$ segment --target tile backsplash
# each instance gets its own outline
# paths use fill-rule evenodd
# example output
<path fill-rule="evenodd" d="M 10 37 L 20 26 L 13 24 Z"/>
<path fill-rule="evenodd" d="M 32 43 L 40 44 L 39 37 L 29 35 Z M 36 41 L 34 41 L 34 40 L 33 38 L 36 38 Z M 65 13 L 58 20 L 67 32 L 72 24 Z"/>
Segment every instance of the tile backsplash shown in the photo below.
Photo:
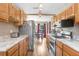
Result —
<path fill-rule="evenodd" d="M 79 25 L 75 25 L 74 27 L 64 28 L 63 29 L 63 30 L 70 31 L 73 33 L 73 38 L 75 39 L 79 39 Z"/>
<path fill-rule="evenodd" d="M 10 29 L 11 30 L 15 32 L 19 31 L 18 30 L 18 27 L 16 27 L 12 24 L 3 22 L 0 22 L 0 36 L 7 35 L 11 34 L 10 33 Z"/>

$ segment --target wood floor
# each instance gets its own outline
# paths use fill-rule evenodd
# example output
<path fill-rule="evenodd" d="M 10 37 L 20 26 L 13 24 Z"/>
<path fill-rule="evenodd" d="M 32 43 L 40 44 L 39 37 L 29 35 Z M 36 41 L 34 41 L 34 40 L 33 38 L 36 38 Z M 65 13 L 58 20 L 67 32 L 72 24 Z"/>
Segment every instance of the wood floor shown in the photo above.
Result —
<path fill-rule="evenodd" d="M 35 40 L 34 45 L 34 51 L 32 50 L 28 50 L 27 56 L 49 56 L 49 53 L 46 42 L 46 39 L 45 38 L 41 40 Z"/>
<path fill-rule="evenodd" d="M 46 38 L 45 38 L 41 40 L 39 39 L 40 40 L 35 40 L 34 46 L 34 50 L 33 55 L 36 56 L 48 56 L 49 54 L 48 48 L 47 47 Z"/>

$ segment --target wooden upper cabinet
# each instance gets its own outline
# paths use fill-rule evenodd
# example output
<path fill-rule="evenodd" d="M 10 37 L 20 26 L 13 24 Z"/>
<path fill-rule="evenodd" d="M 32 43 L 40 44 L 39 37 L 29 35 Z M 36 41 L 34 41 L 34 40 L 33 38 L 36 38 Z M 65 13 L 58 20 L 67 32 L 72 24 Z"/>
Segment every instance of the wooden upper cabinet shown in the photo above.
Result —
<path fill-rule="evenodd" d="M 58 22 L 61 18 L 61 15 L 59 13 L 56 17 L 56 19 Z"/>
<path fill-rule="evenodd" d="M 69 18 L 69 12 L 70 14 L 69 9 L 68 7 L 65 11 L 66 15 L 66 19 Z"/>
<path fill-rule="evenodd" d="M 11 22 L 15 25 L 23 25 L 23 22 L 26 18 L 25 14 L 24 16 L 24 11 L 14 5 L 15 4 L 9 3 L 0 3 L 0 21 L 9 22 Z"/>
<path fill-rule="evenodd" d="M 1 19 L 4 20 L 8 20 L 9 14 L 9 10 L 8 3 L 0 3 L 0 19 L 1 17 L 0 21 Z"/>
<path fill-rule="evenodd" d="M 64 10 L 60 15 L 60 19 L 62 20 L 66 18 L 66 14 Z"/>
<path fill-rule="evenodd" d="M 24 11 L 23 13 L 23 20 L 26 21 L 27 17 L 26 13 Z"/>
<path fill-rule="evenodd" d="M 10 17 L 15 18 L 15 14 L 16 10 L 15 12 L 15 6 L 13 4 L 9 4 L 9 16 L 12 16 Z"/>
<path fill-rule="evenodd" d="M 16 24 L 18 26 L 19 26 L 23 25 L 24 17 L 24 12 L 22 10 L 18 9 L 16 13 L 16 19 L 17 17 Z"/>
<path fill-rule="evenodd" d="M 75 5 L 74 4 L 70 7 L 71 9 L 71 16 L 74 16 L 75 14 Z"/>
<path fill-rule="evenodd" d="M 16 14 L 16 6 L 14 4 L 10 3 L 9 4 L 9 22 L 10 22 L 14 23 L 16 19 L 15 12 Z"/>
<path fill-rule="evenodd" d="M 16 15 L 16 19 L 15 22 L 18 23 L 20 22 L 21 16 L 21 11 L 18 7 L 16 10 L 15 17 Z"/>
<path fill-rule="evenodd" d="M 56 22 L 57 20 L 57 16 L 55 16 L 57 15 L 53 16 L 53 21 L 51 22 Z"/>
<path fill-rule="evenodd" d="M 75 15 L 78 11 L 79 7 L 78 5 L 79 5 L 78 3 L 74 3 L 75 10 L 74 8 Z"/>
<path fill-rule="evenodd" d="M 65 11 L 62 12 L 57 15 L 57 20 L 60 21 L 66 18 L 66 14 Z"/>
<path fill-rule="evenodd" d="M 79 24 L 79 4 L 77 3 L 73 4 L 75 5 L 75 24 Z"/>
<path fill-rule="evenodd" d="M 73 3 L 71 6 L 66 9 L 66 18 L 68 18 L 75 15 L 75 7 Z"/>
<path fill-rule="evenodd" d="M 25 18 L 24 12 L 25 11 L 21 10 L 21 17 L 20 24 L 22 25 L 24 21 L 24 16 Z"/>

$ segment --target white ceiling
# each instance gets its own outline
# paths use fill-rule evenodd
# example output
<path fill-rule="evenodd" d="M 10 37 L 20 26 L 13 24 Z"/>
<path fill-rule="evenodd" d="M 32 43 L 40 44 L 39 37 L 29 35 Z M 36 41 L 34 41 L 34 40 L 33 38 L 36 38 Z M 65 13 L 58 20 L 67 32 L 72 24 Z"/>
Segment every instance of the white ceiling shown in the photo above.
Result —
<path fill-rule="evenodd" d="M 56 14 L 60 12 L 64 9 L 70 6 L 71 5 L 73 4 L 71 3 L 42 3 L 43 7 L 42 13 L 47 14 Z M 39 9 L 38 11 L 38 9 L 34 9 L 34 7 L 38 7 L 39 5 L 39 3 L 16 3 L 16 6 L 21 8 L 28 14 L 38 14 Z"/>

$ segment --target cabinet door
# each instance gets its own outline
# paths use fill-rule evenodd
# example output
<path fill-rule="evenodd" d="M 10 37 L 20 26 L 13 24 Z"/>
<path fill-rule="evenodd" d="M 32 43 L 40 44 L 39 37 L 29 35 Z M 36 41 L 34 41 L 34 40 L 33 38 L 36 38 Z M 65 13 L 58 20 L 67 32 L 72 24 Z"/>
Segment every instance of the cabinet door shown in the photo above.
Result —
<path fill-rule="evenodd" d="M 68 18 L 75 15 L 75 7 L 73 3 L 71 6 L 66 9 L 66 18 Z"/>
<path fill-rule="evenodd" d="M 61 14 L 61 20 L 65 19 L 66 18 L 66 14 L 65 9 Z"/>
<path fill-rule="evenodd" d="M 62 56 L 62 49 L 60 47 L 56 46 L 56 56 Z"/>
<path fill-rule="evenodd" d="M 8 56 L 13 56 L 17 55 L 18 57 L 18 44 L 15 45 L 8 50 L 7 53 Z"/>
<path fill-rule="evenodd" d="M 8 13 L 8 3 L 0 3 L 0 13 L 3 12 L 4 13 Z"/>
<path fill-rule="evenodd" d="M 22 9 L 21 12 L 21 17 L 20 24 L 23 25 L 24 19 L 24 13 Z"/>
<path fill-rule="evenodd" d="M 56 15 L 54 16 L 53 17 L 52 23 L 57 21 L 57 16 Z"/>
<path fill-rule="evenodd" d="M 0 3 L 0 21 L 4 20 L 8 21 L 9 13 L 8 3 Z"/>
<path fill-rule="evenodd" d="M 61 20 L 61 15 L 59 13 L 57 16 L 56 22 L 57 21 Z"/>
<path fill-rule="evenodd" d="M 65 12 L 66 12 L 66 19 L 69 18 L 70 14 L 70 8 L 67 8 Z"/>
<path fill-rule="evenodd" d="M 71 14 L 70 12 L 71 16 L 73 16 L 75 15 L 75 5 L 73 4 L 70 8 L 71 10 Z"/>
<path fill-rule="evenodd" d="M 63 46 L 62 42 L 61 42 L 57 40 L 56 43 L 56 56 L 62 56 Z"/>
<path fill-rule="evenodd" d="M 14 22 L 19 23 L 20 22 L 21 16 L 21 10 L 17 8 L 16 11 L 15 15 L 16 17 L 16 21 Z"/>
<path fill-rule="evenodd" d="M 27 55 L 29 47 L 29 38 L 27 36 L 26 41 L 26 55 Z"/>
<path fill-rule="evenodd" d="M 75 24 L 79 24 L 79 4 L 75 4 Z"/>
<path fill-rule="evenodd" d="M 28 46 L 29 42 L 28 36 L 25 40 L 24 38 L 24 55 L 27 55 L 28 51 L 28 48 L 29 44 Z"/>
<path fill-rule="evenodd" d="M 12 16 L 10 17 L 15 18 L 15 6 L 13 4 L 9 4 L 9 16 Z"/>
<path fill-rule="evenodd" d="M 63 47 L 63 51 L 70 55 L 71 56 L 79 56 L 79 52 L 68 46 L 64 44 Z"/>
<path fill-rule="evenodd" d="M 63 56 L 71 56 L 69 54 L 64 51 L 63 52 Z"/>
<path fill-rule="evenodd" d="M 78 4 L 79 3 L 74 3 L 74 9 L 75 15 L 78 11 L 78 7 L 79 9 Z"/>
<path fill-rule="evenodd" d="M 70 6 L 68 12 L 69 10 L 69 14 L 68 17 L 73 16 L 74 16 L 75 13 L 74 12 L 75 8 L 74 10 L 74 4 Z"/>
<path fill-rule="evenodd" d="M 24 43 L 23 39 L 20 43 L 19 41 L 19 56 L 24 56 Z"/>
<path fill-rule="evenodd" d="M 76 13 L 75 16 L 75 24 L 79 24 L 79 13 Z"/>
<path fill-rule="evenodd" d="M 0 56 L 6 56 L 6 52 L 0 52 Z"/>
<path fill-rule="evenodd" d="M 27 42 L 25 38 L 24 40 L 24 55 L 26 55 L 27 51 Z"/>
<path fill-rule="evenodd" d="M 19 45 L 19 55 L 22 56 L 26 56 L 28 51 L 28 38 L 26 38 L 20 42 Z"/>

